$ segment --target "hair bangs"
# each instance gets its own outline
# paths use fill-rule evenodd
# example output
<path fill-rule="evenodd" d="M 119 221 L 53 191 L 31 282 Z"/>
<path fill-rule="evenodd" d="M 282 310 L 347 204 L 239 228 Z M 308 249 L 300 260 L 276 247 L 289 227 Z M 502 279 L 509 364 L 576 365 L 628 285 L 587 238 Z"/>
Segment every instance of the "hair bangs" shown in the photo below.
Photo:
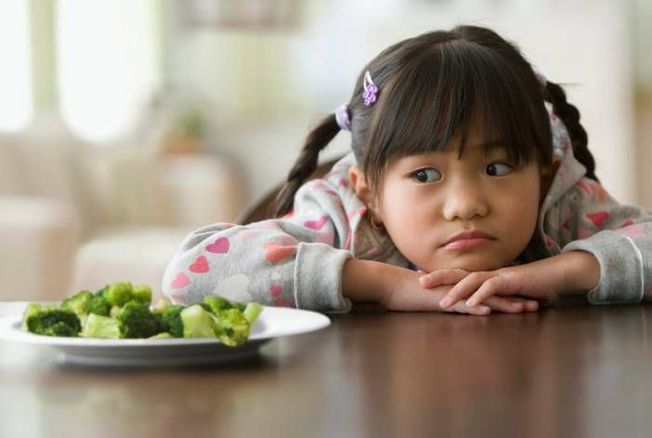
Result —
<path fill-rule="evenodd" d="M 377 187 L 386 163 L 392 158 L 446 150 L 458 150 L 461 157 L 468 145 L 469 135 L 475 129 L 476 137 L 482 139 L 482 144 L 489 148 L 502 147 L 511 161 L 518 166 L 537 158 L 538 134 L 531 128 L 536 117 L 519 76 L 501 56 L 478 44 L 461 39 L 456 39 L 433 46 L 406 64 L 391 82 L 381 91 L 384 95 L 371 123 L 364 166 L 372 186 Z"/>

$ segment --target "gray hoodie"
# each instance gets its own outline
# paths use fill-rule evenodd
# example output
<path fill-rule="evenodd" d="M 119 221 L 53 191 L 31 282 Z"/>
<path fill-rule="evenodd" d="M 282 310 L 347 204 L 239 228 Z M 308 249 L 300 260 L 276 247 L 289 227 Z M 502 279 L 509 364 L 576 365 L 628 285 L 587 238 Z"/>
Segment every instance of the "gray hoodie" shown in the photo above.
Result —
<path fill-rule="evenodd" d="M 367 209 L 348 184 L 348 168 L 356 162 L 351 153 L 337 163 L 325 178 L 306 182 L 296 194 L 293 212 L 285 217 L 263 221 L 248 225 L 216 224 L 205 226 L 191 233 L 183 242 L 167 268 L 163 280 L 163 293 L 174 302 L 186 304 L 199 301 L 209 295 L 219 295 L 235 301 L 256 301 L 267 305 L 286 306 L 328 312 L 346 312 L 352 305 L 341 293 L 342 264 L 350 257 L 380 261 L 408 268 L 412 265 L 399 252 L 387 234 L 371 226 L 367 214 Z M 587 298 L 592 304 L 635 303 L 652 298 L 652 211 L 620 204 L 610 197 L 599 183 L 585 177 L 586 168 L 574 158 L 565 126 L 552 114 L 554 155 L 559 168 L 540 210 L 537 230 L 545 245 L 543 258 L 575 249 L 592 253 L 600 262 L 601 276 L 598 287 L 588 292 Z"/>

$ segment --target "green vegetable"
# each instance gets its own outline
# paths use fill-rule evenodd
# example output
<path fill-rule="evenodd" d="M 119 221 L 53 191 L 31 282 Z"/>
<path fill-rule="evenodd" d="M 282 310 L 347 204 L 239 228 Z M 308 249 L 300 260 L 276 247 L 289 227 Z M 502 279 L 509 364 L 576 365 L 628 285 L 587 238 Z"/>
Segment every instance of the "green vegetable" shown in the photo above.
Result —
<path fill-rule="evenodd" d="M 129 338 L 161 339 L 178 338 L 216 338 L 226 345 L 231 346 L 241 345 L 248 339 L 252 325 L 260 315 L 263 307 L 256 303 L 243 304 L 215 296 L 205 298 L 203 302 L 186 306 L 171 303 L 168 299 L 162 298 L 150 309 L 152 290 L 148 285 L 133 286 L 127 282 L 108 284 L 96 292 L 82 290 L 65 299 L 58 305 L 42 305 L 38 303 L 32 303 L 27 306 L 23 318 L 23 329 L 38 334 L 52 336 L 81 336 L 87 338 L 122 339 Z"/>
<path fill-rule="evenodd" d="M 81 337 L 90 338 L 102 338 L 115 339 L 120 338 L 120 331 L 118 322 L 112 318 L 95 314 L 89 314 L 87 319 L 80 334 Z"/>
<path fill-rule="evenodd" d="M 251 325 L 256 321 L 263 309 L 261 305 L 257 303 L 253 302 L 247 304 L 243 312 L 243 315 L 247 320 Z"/>
<path fill-rule="evenodd" d="M 199 304 L 195 304 L 182 309 L 179 314 L 183 329 L 183 338 L 203 338 L 205 337 L 212 338 L 216 337 L 216 323 L 211 313 L 207 311 Z"/>
<path fill-rule="evenodd" d="M 117 321 L 121 338 L 147 338 L 153 336 L 159 332 L 157 319 L 150 310 L 147 304 L 143 304 L 133 301 L 128 303 L 118 311 L 115 320 Z"/>
<path fill-rule="evenodd" d="M 81 329 L 81 323 L 79 318 L 73 311 L 43 306 L 37 303 L 32 303 L 27 308 L 24 315 L 23 324 L 26 329 L 31 332 L 36 334 L 50 336 L 76 337 Z"/>
<path fill-rule="evenodd" d="M 108 303 L 112 306 L 116 306 L 120 307 L 124 305 L 133 298 L 133 288 L 131 283 L 115 283 L 108 285 L 102 289 L 103 295 Z"/>
<path fill-rule="evenodd" d="M 248 338 L 250 330 L 250 323 L 236 307 L 231 309 L 223 310 L 217 315 L 213 315 L 216 326 L 215 333 L 220 341 L 229 346 L 235 346 L 243 344 Z"/>
<path fill-rule="evenodd" d="M 185 307 L 180 305 L 174 305 L 170 304 L 163 309 L 157 310 L 155 308 L 154 313 L 157 318 L 159 331 L 169 333 L 174 337 L 183 337 L 183 323 L 180 314 Z"/>
<path fill-rule="evenodd" d="M 88 315 L 89 311 L 90 304 L 93 298 L 93 293 L 87 290 L 83 290 L 63 300 L 60 306 L 61 310 L 68 310 L 74 312 L 80 319 L 84 319 Z"/>
<path fill-rule="evenodd" d="M 150 305 L 152 296 L 152 291 L 150 287 L 146 285 L 139 285 L 137 286 L 133 286 L 132 291 L 132 300 L 140 303 Z"/>

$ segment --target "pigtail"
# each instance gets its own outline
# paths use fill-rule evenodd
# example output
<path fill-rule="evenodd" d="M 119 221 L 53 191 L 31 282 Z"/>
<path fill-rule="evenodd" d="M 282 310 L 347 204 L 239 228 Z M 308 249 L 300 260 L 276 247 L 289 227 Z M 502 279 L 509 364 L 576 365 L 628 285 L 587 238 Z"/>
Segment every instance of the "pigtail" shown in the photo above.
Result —
<path fill-rule="evenodd" d="M 317 168 L 319 152 L 331 141 L 340 130 L 340 128 L 336 121 L 335 115 L 331 114 L 323 119 L 308 135 L 300 153 L 289 173 L 286 182 L 281 189 L 276 199 L 275 216 L 279 217 L 289 212 L 292 208 L 295 194 L 301 186 L 313 173 Z"/>
<path fill-rule="evenodd" d="M 547 81 L 544 91 L 544 99 L 553 105 L 553 111 L 562 121 L 568 131 L 571 141 L 574 155 L 587 169 L 586 177 L 599 181 L 595 174 L 595 161 L 588 147 L 588 137 L 586 132 L 580 122 L 580 114 L 577 108 L 566 100 L 566 95 L 561 86 L 553 82 Z"/>

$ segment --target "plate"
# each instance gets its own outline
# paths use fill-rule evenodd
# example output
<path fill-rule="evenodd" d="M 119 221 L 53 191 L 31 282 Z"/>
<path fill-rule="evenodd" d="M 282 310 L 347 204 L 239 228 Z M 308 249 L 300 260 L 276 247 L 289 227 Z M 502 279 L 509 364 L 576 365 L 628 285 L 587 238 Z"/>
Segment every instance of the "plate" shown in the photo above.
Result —
<path fill-rule="evenodd" d="M 242 359 L 256 355 L 260 346 L 264 343 L 276 338 L 306 333 L 322 329 L 330 325 L 329 318 L 319 313 L 297 309 L 265 306 L 252 328 L 249 340 L 239 347 L 229 347 L 212 338 L 178 339 L 97 339 L 54 337 L 37 335 L 24 331 L 21 327 L 22 313 L 0 317 L 0 339 L 31 344 L 45 345 L 54 348 L 62 353 L 65 362 L 83 365 L 118 367 L 167 366 L 213 364 Z"/>

